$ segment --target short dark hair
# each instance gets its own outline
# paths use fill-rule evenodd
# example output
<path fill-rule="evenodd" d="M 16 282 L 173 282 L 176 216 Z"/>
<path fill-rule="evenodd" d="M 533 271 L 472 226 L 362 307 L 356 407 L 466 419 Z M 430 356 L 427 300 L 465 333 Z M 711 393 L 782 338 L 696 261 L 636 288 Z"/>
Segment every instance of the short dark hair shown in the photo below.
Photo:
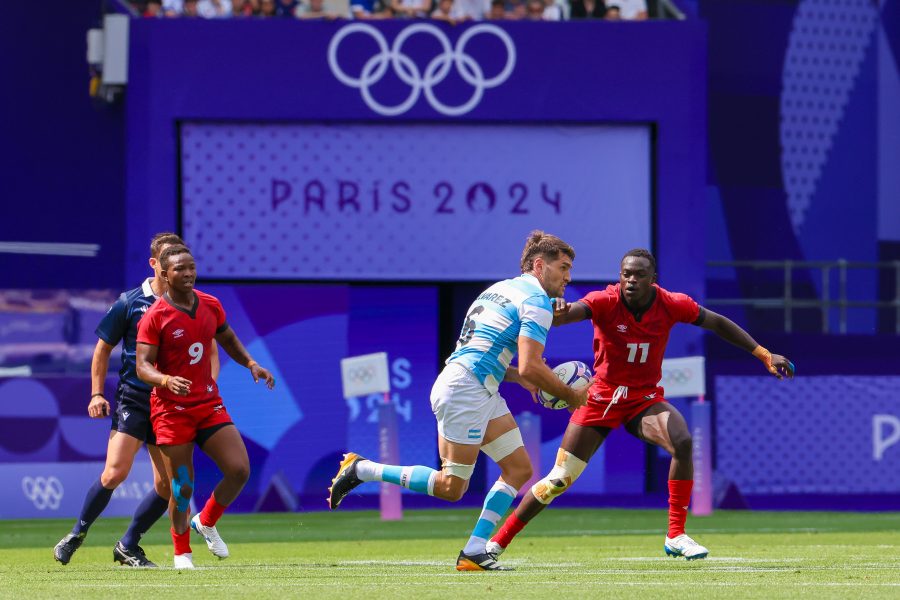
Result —
<path fill-rule="evenodd" d="M 558 259 L 561 253 L 567 255 L 570 259 L 574 260 L 575 256 L 575 251 L 571 246 L 556 236 L 549 234 L 539 230 L 534 230 L 530 234 L 526 242 L 521 259 L 520 266 L 523 273 L 529 272 L 533 269 L 533 265 L 535 258 L 540 257 L 550 261 Z"/>
<path fill-rule="evenodd" d="M 161 253 L 159 258 L 160 266 L 163 271 L 168 269 L 171 259 L 176 256 L 183 254 L 187 254 L 192 256 L 190 249 L 186 246 L 182 244 L 170 246 Z"/>
<path fill-rule="evenodd" d="M 185 245 L 185 243 L 181 237 L 174 233 L 168 232 L 162 232 L 156 234 L 152 239 L 150 245 L 151 257 L 155 258 L 159 258 L 161 248 L 166 245 Z"/>
<path fill-rule="evenodd" d="M 658 272 L 657 271 L 657 265 L 656 260 L 652 253 L 649 250 L 640 248 L 629 250 L 623 257 L 622 260 L 623 261 L 628 257 L 635 257 L 644 258 L 649 261 L 654 273 Z"/>

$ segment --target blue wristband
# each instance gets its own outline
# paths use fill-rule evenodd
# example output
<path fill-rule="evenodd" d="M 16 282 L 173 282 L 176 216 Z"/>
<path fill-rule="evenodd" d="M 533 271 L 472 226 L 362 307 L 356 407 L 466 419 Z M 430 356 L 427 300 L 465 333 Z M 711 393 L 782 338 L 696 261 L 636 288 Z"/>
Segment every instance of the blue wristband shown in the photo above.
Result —
<path fill-rule="evenodd" d="M 794 364 L 790 361 L 788 361 L 792 374 L 795 374 L 796 370 Z"/>

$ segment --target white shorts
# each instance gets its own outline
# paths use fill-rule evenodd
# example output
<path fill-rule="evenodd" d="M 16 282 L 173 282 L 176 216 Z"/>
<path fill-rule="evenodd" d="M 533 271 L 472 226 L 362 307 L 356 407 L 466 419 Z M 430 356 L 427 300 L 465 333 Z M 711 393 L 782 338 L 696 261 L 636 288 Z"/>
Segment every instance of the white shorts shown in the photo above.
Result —
<path fill-rule="evenodd" d="M 485 387 L 467 368 L 452 362 L 444 368 L 435 381 L 431 394 L 431 405 L 437 421 L 439 435 L 451 442 L 472 445 L 481 445 L 488 422 L 511 412 L 505 400 L 499 393 L 491 394 Z"/>

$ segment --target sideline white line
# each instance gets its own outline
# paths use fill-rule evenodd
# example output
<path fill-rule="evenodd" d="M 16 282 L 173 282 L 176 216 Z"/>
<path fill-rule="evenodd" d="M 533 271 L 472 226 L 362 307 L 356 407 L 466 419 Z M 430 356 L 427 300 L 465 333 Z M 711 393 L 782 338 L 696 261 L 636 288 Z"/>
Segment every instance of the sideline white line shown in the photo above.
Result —
<path fill-rule="evenodd" d="M 628 586 L 633 587 L 682 587 L 697 591 L 707 588 L 719 587 L 760 589 L 760 582 L 691 582 L 668 581 L 662 582 L 604 581 L 567 582 L 555 580 L 556 581 L 532 581 L 528 584 L 537 587 L 544 586 L 556 589 L 564 586 L 583 588 L 588 587 L 599 588 Z M 178 583 L 129 582 L 125 583 L 66 582 L 67 587 L 120 589 L 121 588 L 175 588 L 185 591 L 195 588 L 209 588 L 222 589 L 229 588 L 246 589 L 246 582 L 239 581 L 223 583 L 206 583 L 186 581 L 182 578 Z M 344 583 L 332 581 L 308 581 L 299 578 L 283 581 L 268 580 L 265 586 L 258 589 L 259 593 L 273 588 L 286 587 L 294 590 L 304 587 L 328 587 L 332 588 L 351 587 L 355 589 L 368 588 L 375 590 L 383 590 L 385 583 L 381 581 L 366 582 L 355 579 L 351 582 Z M 900 582 L 801 582 L 795 583 L 779 582 L 778 589 L 795 588 L 836 587 L 841 588 L 872 588 L 885 587 L 896 588 L 900 587 Z M 471 586 L 485 583 L 484 579 L 454 573 L 447 576 L 459 579 L 451 582 L 441 582 L 441 585 Z M 402 587 L 433 587 L 435 582 L 413 581 L 405 581 Z M 504 574 L 491 579 L 491 583 L 498 585 L 508 576 Z"/>

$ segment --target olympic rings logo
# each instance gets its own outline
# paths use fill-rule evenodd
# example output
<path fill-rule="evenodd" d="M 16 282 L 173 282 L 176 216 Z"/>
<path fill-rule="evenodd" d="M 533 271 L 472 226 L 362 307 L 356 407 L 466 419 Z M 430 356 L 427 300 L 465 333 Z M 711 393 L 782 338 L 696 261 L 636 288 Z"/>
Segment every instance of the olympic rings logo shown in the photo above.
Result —
<path fill-rule="evenodd" d="M 404 28 L 396 38 L 390 48 L 383 34 L 373 26 L 365 23 L 353 23 L 340 29 L 331 40 L 328 49 L 328 62 L 334 76 L 343 84 L 360 90 L 363 100 L 372 111 L 385 116 L 395 116 L 406 112 L 415 104 L 423 92 L 429 104 L 439 113 L 449 116 L 457 116 L 467 113 L 480 103 L 486 89 L 497 87 L 508 79 L 515 66 L 516 50 L 511 38 L 503 29 L 491 24 L 479 24 L 465 30 L 453 47 L 443 31 L 431 24 L 419 23 Z M 505 47 L 507 59 L 504 68 L 495 76 L 486 78 L 481 65 L 470 55 L 466 53 L 466 46 L 472 38 L 481 34 L 489 34 L 498 37 Z M 340 65 L 337 58 L 338 48 L 347 37 L 355 33 L 366 34 L 376 42 L 379 52 L 366 61 L 358 77 L 347 74 Z M 475 89 L 470 98 L 460 106 L 449 106 L 435 96 L 434 87 L 446 79 L 451 67 L 455 67 L 461 78 Z M 405 100 L 394 106 L 386 106 L 374 98 L 371 87 L 382 79 L 390 66 L 403 83 L 412 88 Z M 422 72 L 410 56 L 403 52 L 403 46 L 409 38 L 418 34 L 426 34 L 435 38 L 441 46 L 442 52 L 433 58 Z"/>
<path fill-rule="evenodd" d="M 367 382 L 371 380 L 375 377 L 374 367 L 370 366 L 366 366 L 362 367 L 358 367 L 347 369 L 347 379 L 352 382 Z"/>
<path fill-rule="evenodd" d="M 663 373 L 663 381 L 677 383 L 685 383 L 693 378 L 693 374 L 692 370 L 688 368 L 689 369 L 666 369 Z"/>
<path fill-rule="evenodd" d="M 64 490 L 62 484 L 56 477 L 52 476 L 47 478 L 39 476 L 34 478 L 27 476 L 22 479 L 21 484 L 24 495 L 31 500 L 37 509 L 42 510 L 49 509 L 54 510 L 58 509 L 64 494 Z"/>

